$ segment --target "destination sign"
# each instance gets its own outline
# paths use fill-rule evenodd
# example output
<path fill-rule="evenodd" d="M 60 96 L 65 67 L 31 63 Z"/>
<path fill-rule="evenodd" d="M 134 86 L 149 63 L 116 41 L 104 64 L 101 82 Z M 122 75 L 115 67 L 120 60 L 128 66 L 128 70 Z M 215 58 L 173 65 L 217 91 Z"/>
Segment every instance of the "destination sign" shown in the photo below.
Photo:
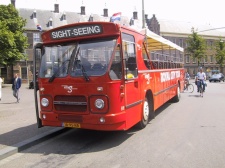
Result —
<path fill-rule="evenodd" d="M 62 39 L 75 37 L 86 36 L 90 35 L 101 34 L 103 31 L 102 27 L 100 26 L 102 25 L 85 25 L 83 26 L 78 26 L 70 27 L 62 29 L 56 30 L 51 32 L 51 38 L 54 39 Z"/>

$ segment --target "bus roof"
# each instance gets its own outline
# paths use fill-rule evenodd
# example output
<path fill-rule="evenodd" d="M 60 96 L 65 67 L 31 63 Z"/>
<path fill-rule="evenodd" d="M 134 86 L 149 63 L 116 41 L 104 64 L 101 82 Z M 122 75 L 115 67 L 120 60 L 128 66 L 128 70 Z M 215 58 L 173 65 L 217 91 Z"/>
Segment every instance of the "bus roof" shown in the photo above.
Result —
<path fill-rule="evenodd" d="M 147 40 L 146 43 L 147 48 L 150 50 L 162 50 L 173 49 L 178 50 L 182 52 L 185 50 L 183 48 L 168 40 L 162 37 L 147 29 L 143 29 L 142 31 L 141 29 L 141 33 L 145 35 Z"/>

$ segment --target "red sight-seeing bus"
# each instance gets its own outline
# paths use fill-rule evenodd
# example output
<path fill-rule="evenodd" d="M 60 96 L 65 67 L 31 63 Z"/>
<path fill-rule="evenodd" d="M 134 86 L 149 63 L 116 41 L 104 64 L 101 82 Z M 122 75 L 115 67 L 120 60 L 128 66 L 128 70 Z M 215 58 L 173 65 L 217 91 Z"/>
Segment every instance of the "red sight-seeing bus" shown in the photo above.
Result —
<path fill-rule="evenodd" d="M 38 127 L 47 126 L 68 127 L 99 130 L 126 130 L 137 124 L 141 129 L 146 126 L 150 119 L 154 118 L 154 111 L 169 100 L 178 102 L 180 97 L 180 93 L 183 89 L 184 83 L 183 54 L 183 49 L 175 44 L 147 30 L 139 31 L 113 23 L 107 22 L 86 22 L 67 25 L 52 29 L 42 34 L 43 43 L 37 43 L 34 47 L 34 75 L 34 81 L 38 80 L 34 87 L 37 121 Z"/>

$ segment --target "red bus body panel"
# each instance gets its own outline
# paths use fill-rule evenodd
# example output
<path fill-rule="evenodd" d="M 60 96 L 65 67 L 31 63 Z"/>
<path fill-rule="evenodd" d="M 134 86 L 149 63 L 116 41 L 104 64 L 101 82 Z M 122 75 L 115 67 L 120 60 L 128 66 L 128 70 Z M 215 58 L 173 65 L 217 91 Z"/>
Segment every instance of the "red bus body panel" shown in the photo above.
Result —
<path fill-rule="evenodd" d="M 68 76 L 64 78 L 56 78 L 51 84 L 46 78 L 39 78 L 39 88 L 40 99 L 43 97 L 47 97 L 50 101 L 49 107 L 40 107 L 40 116 L 43 126 L 51 126 L 64 127 L 66 123 L 75 123 L 73 127 L 78 128 L 100 130 L 127 130 L 136 124 L 141 121 L 143 104 L 147 91 L 151 92 L 153 96 L 154 106 L 154 111 L 171 99 L 177 94 L 177 87 L 179 87 L 182 92 L 184 83 L 184 68 L 164 69 L 147 69 L 142 59 L 142 55 L 143 41 L 144 36 L 138 32 L 128 28 L 122 27 L 116 24 L 110 23 L 95 22 L 95 24 L 99 24 L 103 25 L 104 33 L 103 35 L 94 35 L 89 37 L 85 36 L 76 38 L 77 41 L 92 38 L 117 37 L 121 36 L 121 32 L 132 34 L 135 38 L 137 58 L 138 74 L 137 78 L 130 80 L 120 79 L 122 80 L 111 80 L 109 76 L 108 72 L 102 76 L 90 77 L 90 81 L 87 82 L 83 77 L 75 78 Z M 75 39 L 64 39 L 52 40 L 49 35 L 54 30 L 59 30 L 57 28 L 44 33 L 43 33 L 42 38 L 45 46 L 54 43 L 67 43 L 72 41 Z M 101 112 L 93 106 L 93 101 L 100 97 L 105 100 L 106 106 Z M 74 101 L 85 104 L 78 109 L 73 105 Z M 65 108 L 62 102 L 72 103 Z M 90 23 L 80 23 L 79 25 L 92 24 Z M 73 24 L 75 25 L 64 26 L 65 28 L 71 26 L 71 27 L 78 24 Z M 58 105 L 57 102 L 61 102 Z"/>

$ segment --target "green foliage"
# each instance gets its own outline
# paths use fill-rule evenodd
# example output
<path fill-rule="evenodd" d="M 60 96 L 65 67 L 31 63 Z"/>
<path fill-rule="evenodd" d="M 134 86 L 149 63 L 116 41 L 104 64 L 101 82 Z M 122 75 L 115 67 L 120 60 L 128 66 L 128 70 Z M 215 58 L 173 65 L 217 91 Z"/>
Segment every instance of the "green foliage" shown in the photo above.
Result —
<path fill-rule="evenodd" d="M 193 57 L 191 58 L 197 59 L 198 63 L 199 66 L 200 60 L 201 60 L 205 57 L 206 49 L 206 45 L 205 40 L 194 31 L 194 29 L 192 29 L 192 34 L 189 35 L 187 41 L 188 48 L 187 46 L 186 51 L 186 52 L 190 54 Z"/>
<path fill-rule="evenodd" d="M 224 42 L 220 39 L 217 41 L 216 42 L 215 48 L 216 54 L 215 53 L 216 63 L 220 65 L 220 68 L 222 68 L 224 64 L 225 60 L 225 42 Z"/>
<path fill-rule="evenodd" d="M 23 59 L 27 59 L 27 57 L 24 53 L 24 50 L 28 47 L 27 38 L 23 33 L 24 33 L 24 27 L 26 23 L 26 21 L 22 19 L 19 15 L 18 11 L 14 8 L 14 6 L 10 4 L 11 5 L 5 6 L 7 5 L 0 5 L 0 64 L 5 65 L 12 65 L 17 61 Z"/>

